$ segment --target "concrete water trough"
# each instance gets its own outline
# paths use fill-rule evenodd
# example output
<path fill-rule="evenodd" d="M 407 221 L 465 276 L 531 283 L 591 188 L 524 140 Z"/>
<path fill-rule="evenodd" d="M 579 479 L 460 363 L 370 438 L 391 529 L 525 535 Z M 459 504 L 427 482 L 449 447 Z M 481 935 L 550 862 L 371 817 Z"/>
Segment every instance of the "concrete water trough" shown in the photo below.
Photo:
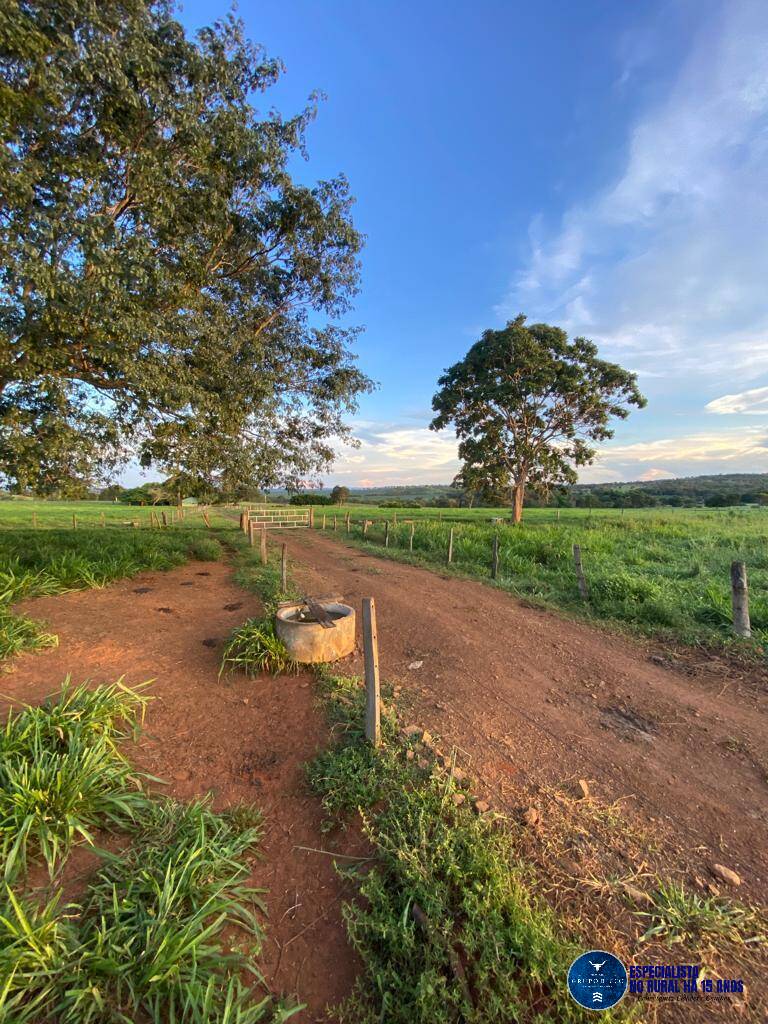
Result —
<path fill-rule="evenodd" d="M 316 601 L 307 599 L 299 602 L 281 605 L 276 614 L 275 630 L 293 659 L 301 663 L 312 664 L 336 661 L 352 653 L 355 646 L 355 610 L 338 599 L 320 599 Z"/>

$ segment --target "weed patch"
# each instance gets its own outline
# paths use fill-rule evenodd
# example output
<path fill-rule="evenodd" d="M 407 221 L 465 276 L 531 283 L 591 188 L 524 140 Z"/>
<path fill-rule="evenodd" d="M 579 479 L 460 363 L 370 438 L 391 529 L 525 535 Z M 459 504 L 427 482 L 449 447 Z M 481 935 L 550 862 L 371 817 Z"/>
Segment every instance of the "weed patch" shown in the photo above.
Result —
<path fill-rule="evenodd" d="M 764 944 L 768 939 L 766 922 L 760 919 L 755 911 L 732 902 L 691 892 L 678 883 L 670 882 L 661 884 L 654 898 L 654 909 L 642 915 L 651 918 L 651 925 L 641 940 L 657 939 L 669 944 L 689 942 L 711 946 L 726 941 L 738 944 Z"/>

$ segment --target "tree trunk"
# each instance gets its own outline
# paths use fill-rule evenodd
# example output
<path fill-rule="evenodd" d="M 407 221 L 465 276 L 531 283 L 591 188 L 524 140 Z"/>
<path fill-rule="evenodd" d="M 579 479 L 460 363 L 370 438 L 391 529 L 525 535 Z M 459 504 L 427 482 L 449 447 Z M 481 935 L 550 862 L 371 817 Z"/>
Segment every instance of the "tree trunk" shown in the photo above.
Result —
<path fill-rule="evenodd" d="M 516 525 L 521 522 L 524 502 L 525 482 L 523 479 L 516 482 L 514 489 L 513 510 L 513 521 Z"/>

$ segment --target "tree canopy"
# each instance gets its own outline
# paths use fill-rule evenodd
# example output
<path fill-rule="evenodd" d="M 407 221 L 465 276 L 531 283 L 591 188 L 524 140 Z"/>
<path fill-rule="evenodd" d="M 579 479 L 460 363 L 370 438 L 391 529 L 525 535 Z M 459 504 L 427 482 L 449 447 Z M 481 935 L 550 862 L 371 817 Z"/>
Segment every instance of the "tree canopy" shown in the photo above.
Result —
<path fill-rule="evenodd" d="M 350 490 L 348 487 L 341 485 L 337 485 L 333 487 L 330 496 L 331 500 L 334 504 L 343 505 L 350 499 Z"/>
<path fill-rule="evenodd" d="M 581 336 L 570 341 L 563 329 L 545 324 L 527 325 L 522 314 L 499 330 L 487 330 L 461 361 L 448 368 L 438 381 L 439 390 L 433 398 L 434 418 L 430 426 L 437 431 L 453 424 L 459 441 L 459 455 L 463 462 L 462 479 L 497 481 L 508 478 L 512 487 L 515 523 L 521 520 L 526 486 L 540 493 L 576 481 L 575 467 L 589 464 L 597 453 L 591 444 L 612 437 L 611 417 L 626 418 L 630 405 L 645 406 L 634 374 L 599 358 L 596 345 Z"/>
<path fill-rule="evenodd" d="M 330 464 L 333 437 L 348 435 L 342 418 L 370 383 L 356 367 L 350 349 L 356 330 L 338 326 L 357 288 L 361 238 L 350 219 L 351 197 L 343 175 L 308 186 L 292 177 L 288 163 L 304 153 L 306 128 L 315 114 L 315 99 L 293 117 L 259 113 L 255 102 L 279 77 L 282 65 L 244 37 L 241 24 L 230 16 L 188 39 L 167 0 L 75 0 L 54 4 L 39 0 L 7 0 L 0 15 L 0 473 L 13 485 L 38 488 L 63 473 L 77 474 L 136 454 L 142 463 L 205 478 L 270 486 L 308 479 Z"/>

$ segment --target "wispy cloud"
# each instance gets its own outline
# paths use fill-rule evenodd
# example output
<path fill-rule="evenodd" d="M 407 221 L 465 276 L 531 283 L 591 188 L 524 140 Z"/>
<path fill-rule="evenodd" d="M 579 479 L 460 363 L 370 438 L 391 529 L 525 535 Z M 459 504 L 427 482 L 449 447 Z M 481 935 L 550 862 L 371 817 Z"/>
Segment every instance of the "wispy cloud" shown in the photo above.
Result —
<path fill-rule="evenodd" d="M 705 408 L 707 412 L 719 414 L 768 414 L 768 387 L 761 387 L 734 394 L 724 395 L 708 403 Z"/>
<path fill-rule="evenodd" d="M 533 316 L 558 320 L 573 331 L 589 333 L 615 358 L 630 356 L 636 369 L 650 373 L 713 375 L 724 373 L 747 382 L 768 370 L 768 314 L 765 303 L 765 283 L 768 278 L 768 45 L 768 5 L 762 0 L 723 0 L 715 16 L 703 23 L 666 99 L 638 119 L 629 132 L 625 163 L 621 174 L 588 200 L 566 209 L 554 231 L 537 216 L 531 226 L 529 259 L 497 312 L 506 316 L 524 310 Z"/>
<path fill-rule="evenodd" d="M 436 433 L 429 430 L 427 426 L 415 427 L 365 421 L 354 424 L 355 433 L 360 443 L 358 448 L 341 450 L 332 475 L 333 479 L 351 486 L 368 486 L 390 484 L 425 483 L 449 483 L 458 470 L 456 435 L 446 431 Z"/>
<path fill-rule="evenodd" d="M 755 425 L 715 432 L 702 431 L 679 436 L 661 438 L 628 444 L 608 443 L 602 448 L 594 465 L 580 473 L 580 482 L 600 482 L 659 479 L 666 477 L 728 472 L 768 472 L 768 425 Z"/>

